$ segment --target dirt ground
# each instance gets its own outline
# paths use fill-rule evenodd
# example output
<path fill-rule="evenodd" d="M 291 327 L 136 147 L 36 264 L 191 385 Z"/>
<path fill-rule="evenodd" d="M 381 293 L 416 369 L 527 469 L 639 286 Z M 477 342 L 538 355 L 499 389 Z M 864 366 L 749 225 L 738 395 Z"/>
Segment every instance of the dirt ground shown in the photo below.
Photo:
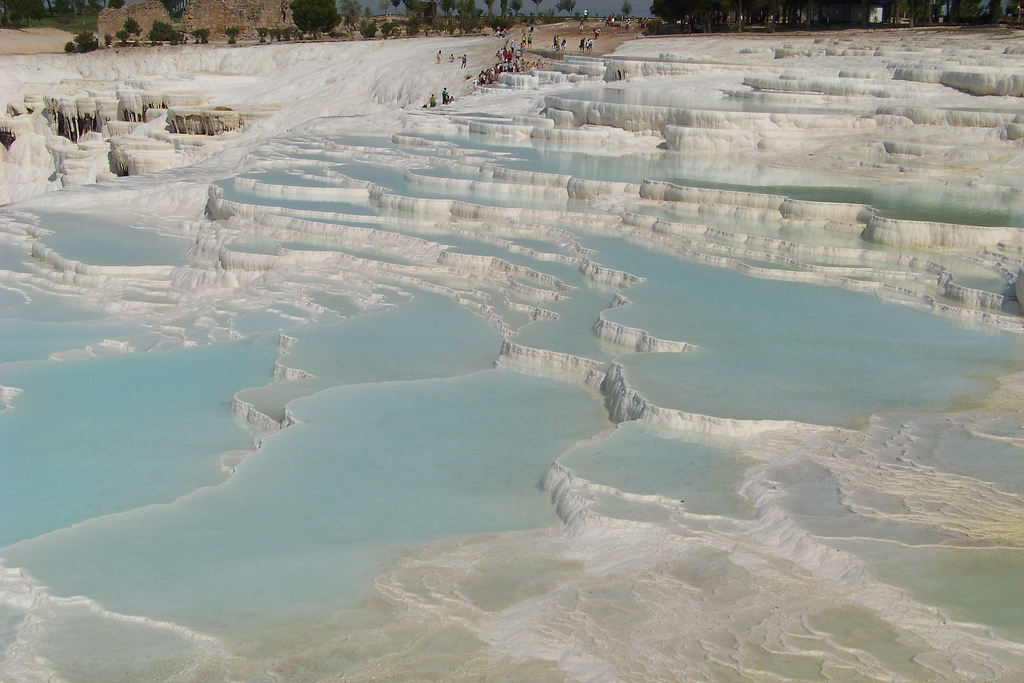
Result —
<path fill-rule="evenodd" d="M 618 46 L 641 35 L 635 19 L 628 31 L 620 26 L 606 26 L 603 20 L 589 19 L 584 22 L 583 30 L 580 31 L 580 22 L 569 20 L 554 24 L 538 24 L 533 26 L 533 48 L 544 51 L 540 54 L 547 54 L 551 47 L 553 38 L 556 34 L 566 39 L 566 55 L 579 54 L 579 38 L 592 38 L 594 29 L 600 26 L 601 30 L 600 36 L 595 40 L 593 55 L 612 53 Z M 523 31 L 529 31 L 529 27 L 518 26 L 512 32 L 512 36 L 518 41 Z"/>
<path fill-rule="evenodd" d="M 621 27 L 613 27 L 605 26 L 602 20 L 590 19 L 585 22 L 583 31 L 579 31 L 579 22 L 570 20 L 548 25 L 540 24 L 534 25 L 533 46 L 539 50 L 538 55 L 545 55 L 550 48 L 554 34 L 565 37 L 567 45 L 566 54 L 579 54 L 578 45 L 581 37 L 593 37 L 593 28 L 602 27 L 600 37 L 595 41 L 594 54 L 604 54 L 612 52 L 621 44 L 640 35 L 635 20 L 629 31 Z M 20 30 L 8 29 L 0 29 L 0 54 L 20 54 L 63 53 L 65 43 L 74 37 L 69 32 L 52 28 L 29 28 Z M 522 34 L 530 28 L 525 26 L 519 26 L 512 30 L 512 37 L 518 41 Z"/>
<path fill-rule="evenodd" d="M 19 54 L 62 53 L 67 42 L 73 38 L 73 34 L 63 30 L 52 28 L 28 28 L 24 29 L 0 29 L 0 54 Z"/>

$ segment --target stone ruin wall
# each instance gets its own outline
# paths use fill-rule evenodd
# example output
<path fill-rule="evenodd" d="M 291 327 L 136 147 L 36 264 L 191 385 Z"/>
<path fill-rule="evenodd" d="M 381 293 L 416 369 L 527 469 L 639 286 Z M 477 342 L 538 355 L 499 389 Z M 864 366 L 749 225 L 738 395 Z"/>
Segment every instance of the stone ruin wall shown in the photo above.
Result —
<path fill-rule="evenodd" d="M 208 28 L 211 36 L 223 36 L 226 28 L 233 26 L 240 28 L 239 36 L 243 38 L 255 38 L 257 27 L 284 28 L 292 25 L 292 13 L 287 0 L 191 0 L 184 11 L 181 20 L 181 29 L 187 33 L 197 29 Z"/>
<path fill-rule="evenodd" d="M 97 33 L 102 44 L 104 34 L 115 36 L 117 32 L 123 29 L 125 20 L 131 17 L 135 19 L 141 28 L 140 40 L 144 40 L 155 21 L 171 23 L 170 16 L 162 3 L 157 0 L 145 0 L 144 2 L 127 4 L 120 8 L 105 8 L 100 11 L 97 21 Z"/>

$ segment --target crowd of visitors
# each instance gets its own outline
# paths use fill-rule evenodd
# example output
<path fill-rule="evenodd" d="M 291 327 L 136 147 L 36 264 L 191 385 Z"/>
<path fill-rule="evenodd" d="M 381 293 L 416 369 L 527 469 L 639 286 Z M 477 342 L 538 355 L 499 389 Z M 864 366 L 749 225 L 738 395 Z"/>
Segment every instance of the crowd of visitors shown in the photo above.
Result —
<path fill-rule="evenodd" d="M 529 33 L 523 33 L 518 42 L 514 38 L 506 41 L 502 49 L 498 50 L 495 56 L 497 60 L 494 67 L 480 72 L 477 81 L 477 85 L 490 85 L 498 82 L 501 73 L 522 73 L 534 68 L 539 68 L 542 64 L 540 60 L 526 60 L 523 55 L 528 46 L 532 46 L 532 38 L 533 28 L 531 27 Z M 508 37 L 510 32 L 505 31 L 501 36 Z"/>

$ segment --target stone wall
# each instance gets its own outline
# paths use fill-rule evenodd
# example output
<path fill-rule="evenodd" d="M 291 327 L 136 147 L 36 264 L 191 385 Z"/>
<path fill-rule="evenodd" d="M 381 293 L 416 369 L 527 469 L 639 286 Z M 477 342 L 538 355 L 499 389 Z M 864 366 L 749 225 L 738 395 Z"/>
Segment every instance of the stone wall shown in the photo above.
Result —
<path fill-rule="evenodd" d="M 170 16 L 162 3 L 157 0 L 145 0 L 144 2 L 127 4 L 120 8 L 106 8 L 101 10 L 98 16 L 97 23 L 98 27 L 97 32 L 100 37 L 101 45 L 103 36 L 107 34 L 115 37 L 117 32 L 123 29 L 125 20 L 131 17 L 137 21 L 141 29 L 140 39 L 144 40 L 155 21 L 171 23 Z"/>
<path fill-rule="evenodd" d="M 240 28 L 240 37 L 255 38 L 257 27 L 282 28 L 292 25 L 292 13 L 287 0 L 191 0 L 182 14 L 181 29 L 187 32 L 203 28 L 209 29 L 211 36 L 222 36 L 226 28 L 233 26 Z"/>

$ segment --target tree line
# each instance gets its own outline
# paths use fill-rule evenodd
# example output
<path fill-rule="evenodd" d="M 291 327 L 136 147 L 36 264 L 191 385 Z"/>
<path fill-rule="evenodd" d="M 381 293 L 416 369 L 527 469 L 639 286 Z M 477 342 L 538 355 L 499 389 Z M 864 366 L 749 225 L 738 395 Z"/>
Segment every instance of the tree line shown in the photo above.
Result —
<path fill-rule="evenodd" d="M 834 15 L 842 23 L 858 23 L 867 29 L 872 5 L 880 4 L 874 0 L 739 0 L 653 0 L 650 10 L 651 14 L 663 21 L 666 31 L 674 30 L 710 32 L 714 29 L 742 30 L 751 23 L 765 24 L 770 30 L 777 24 L 811 27 L 812 22 L 829 25 Z M 885 4 L 887 16 L 882 20 L 886 23 L 905 22 L 911 27 L 937 23 L 941 8 L 945 23 L 961 24 L 996 23 L 1002 16 L 1002 0 L 896 0 Z M 1015 2 L 1011 10 L 1021 3 Z"/>

